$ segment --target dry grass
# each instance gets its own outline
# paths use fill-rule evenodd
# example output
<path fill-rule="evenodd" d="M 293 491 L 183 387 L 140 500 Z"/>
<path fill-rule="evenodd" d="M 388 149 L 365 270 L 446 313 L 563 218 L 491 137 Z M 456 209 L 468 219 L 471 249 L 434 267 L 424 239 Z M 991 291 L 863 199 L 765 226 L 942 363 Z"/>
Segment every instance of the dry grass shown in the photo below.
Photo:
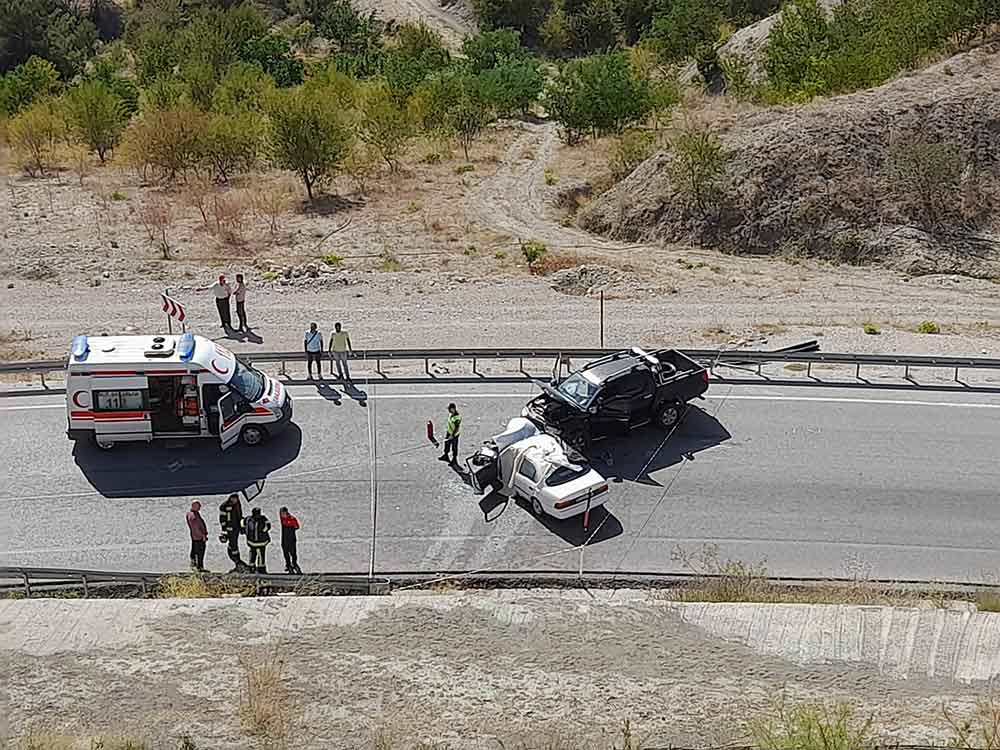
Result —
<path fill-rule="evenodd" d="M 946 704 L 941 707 L 946 722 L 952 730 L 953 736 L 949 744 L 952 747 L 964 750 L 1000 750 L 1000 693 L 992 692 L 978 699 L 971 716 L 964 717 L 956 716 Z"/>
<path fill-rule="evenodd" d="M 302 740 L 298 719 L 298 707 L 286 681 L 284 662 L 276 652 L 264 654 L 240 656 L 240 665 L 243 673 L 240 691 L 239 716 L 241 728 L 246 735 L 256 740 L 259 747 L 271 750 L 280 750 L 288 747 L 294 730 L 298 741 Z"/>
<path fill-rule="evenodd" d="M 229 583 L 222 580 L 209 578 L 194 574 L 180 574 L 165 578 L 159 584 L 156 591 L 157 598 L 172 599 L 217 598 L 224 596 L 246 596 L 255 594 L 255 587 L 251 585 Z"/>
<path fill-rule="evenodd" d="M 672 551 L 671 559 L 697 576 L 690 582 L 664 591 L 663 596 L 670 601 L 691 602 L 832 604 L 898 606 L 919 606 L 929 602 L 935 606 L 944 606 L 947 597 L 937 590 L 907 591 L 888 585 L 873 582 L 868 578 L 866 566 L 857 560 L 850 560 L 844 565 L 848 580 L 812 585 L 788 585 L 771 581 L 765 560 L 753 563 L 721 558 L 717 545 L 707 544 L 693 551 L 678 546 Z"/>
<path fill-rule="evenodd" d="M 150 750 L 150 744 L 144 740 L 118 735 L 104 735 L 81 737 L 71 735 L 61 732 L 32 728 L 18 741 L 6 743 L 0 738 L 0 750 L 79 750 L 84 747 L 88 750 Z"/>
<path fill-rule="evenodd" d="M 748 729 L 753 741 L 753 746 L 765 750 L 862 750 L 876 746 L 872 716 L 858 718 L 851 704 L 842 702 L 830 706 L 820 703 L 802 703 L 789 707 L 781 697 L 775 703 L 771 711 L 753 719 L 748 724 Z"/>
<path fill-rule="evenodd" d="M 974 602 L 979 610 L 985 612 L 1000 612 L 1000 589 L 990 589 L 977 592 Z"/>

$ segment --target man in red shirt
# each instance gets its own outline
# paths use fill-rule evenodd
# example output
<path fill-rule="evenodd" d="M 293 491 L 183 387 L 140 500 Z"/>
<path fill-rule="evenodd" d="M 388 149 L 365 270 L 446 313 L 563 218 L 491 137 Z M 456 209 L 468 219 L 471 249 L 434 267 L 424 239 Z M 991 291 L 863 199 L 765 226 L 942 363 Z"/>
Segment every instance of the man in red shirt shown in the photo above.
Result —
<path fill-rule="evenodd" d="M 279 511 L 281 526 L 281 543 L 285 561 L 286 573 L 302 575 L 302 572 L 297 563 L 297 530 L 301 527 L 296 517 L 290 513 L 287 507 L 281 507 Z"/>
<path fill-rule="evenodd" d="M 208 537 L 207 528 L 204 520 L 200 514 L 201 505 L 199 501 L 194 501 L 186 517 L 187 524 L 190 532 L 191 542 L 190 562 L 192 569 L 201 572 L 205 572 L 204 565 L 204 559 L 206 547 L 206 541 Z"/>

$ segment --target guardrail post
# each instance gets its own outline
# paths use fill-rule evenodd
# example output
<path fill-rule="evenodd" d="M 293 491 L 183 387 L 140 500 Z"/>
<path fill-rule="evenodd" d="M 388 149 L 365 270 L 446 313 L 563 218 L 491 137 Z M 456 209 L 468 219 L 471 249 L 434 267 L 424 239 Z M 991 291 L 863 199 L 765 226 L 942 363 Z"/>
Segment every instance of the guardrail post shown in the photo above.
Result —
<path fill-rule="evenodd" d="M 477 375 L 478 375 L 477 366 L 477 359 L 476 357 L 472 357 L 472 374 Z"/>
<path fill-rule="evenodd" d="M 424 360 L 425 368 L 425 372 L 428 376 L 432 374 L 431 373 L 429 367 L 429 358 L 425 358 Z"/>
<path fill-rule="evenodd" d="M 856 363 L 856 379 L 858 380 L 862 379 L 860 377 L 860 363 Z"/>
<path fill-rule="evenodd" d="M 46 383 L 45 376 L 45 372 L 41 370 L 40 375 L 41 381 L 43 389 L 47 389 L 48 387 Z"/>
<path fill-rule="evenodd" d="M 519 357 L 519 372 L 522 374 L 527 374 L 524 372 L 523 363 L 523 357 Z"/>
<path fill-rule="evenodd" d="M 31 598 L 31 594 L 30 579 L 27 573 L 22 573 L 24 583 L 25 597 L 27 598 Z"/>
<path fill-rule="evenodd" d="M 377 357 L 376 362 L 376 373 L 381 376 L 384 376 L 384 373 L 382 372 L 381 365 L 381 359 Z"/>
<path fill-rule="evenodd" d="M 811 379 L 812 378 L 811 373 L 811 361 L 810 361 L 808 362 L 807 363 L 807 377 Z"/>
<path fill-rule="evenodd" d="M 959 367 L 956 366 L 954 369 L 954 382 L 960 383 L 961 382 L 959 378 Z"/>
<path fill-rule="evenodd" d="M 910 377 L 909 370 L 909 365 L 905 365 L 904 368 L 904 379 L 912 382 L 912 378 Z"/>
<path fill-rule="evenodd" d="M 280 373 L 282 377 L 287 377 L 286 368 L 286 363 L 283 359 L 281 362 L 281 368 Z"/>
<path fill-rule="evenodd" d="M 81 575 L 81 578 L 84 590 L 84 598 L 89 598 L 89 588 L 87 579 L 86 575 Z"/>

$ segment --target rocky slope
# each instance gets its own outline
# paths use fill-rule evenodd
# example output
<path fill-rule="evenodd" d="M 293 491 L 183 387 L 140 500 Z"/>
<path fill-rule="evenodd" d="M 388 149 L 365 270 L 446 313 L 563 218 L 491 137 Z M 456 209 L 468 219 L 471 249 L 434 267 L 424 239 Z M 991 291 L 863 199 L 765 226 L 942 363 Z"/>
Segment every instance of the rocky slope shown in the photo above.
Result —
<path fill-rule="evenodd" d="M 613 237 L 632 240 L 686 241 L 746 253 L 797 252 L 849 262 L 879 262 L 909 273 L 948 272 L 991 279 L 1000 275 L 1000 41 L 994 41 L 873 90 L 828 99 L 798 108 L 774 108 L 741 114 L 719 131 L 728 157 L 722 200 L 708 212 L 694 209 L 671 176 L 674 157 L 668 148 L 648 160 L 623 182 L 590 205 L 579 217 L 583 228 Z M 952 154 L 948 184 L 937 184 L 933 178 L 917 180 L 935 194 L 936 210 L 930 211 L 911 173 L 917 164 L 899 155 L 917 154 L 927 144 L 942 145 Z"/>

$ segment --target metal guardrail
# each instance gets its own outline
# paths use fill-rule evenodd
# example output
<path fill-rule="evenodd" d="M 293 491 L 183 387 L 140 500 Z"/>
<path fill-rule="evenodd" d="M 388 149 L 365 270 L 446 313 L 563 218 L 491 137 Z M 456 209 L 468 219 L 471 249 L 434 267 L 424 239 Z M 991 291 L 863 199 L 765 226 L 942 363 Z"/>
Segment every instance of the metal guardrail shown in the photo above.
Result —
<path fill-rule="evenodd" d="M 136 586 L 145 595 L 165 579 L 184 574 L 179 572 L 163 573 L 100 571 L 92 570 L 27 567 L 0 567 L 0 592 L 19 591 L 29 598 L 36 592 L 55 589 L 69 589 L 82 590 L 85 598 L 90 595 L 91 590 L 111 586 Z M 388 593 L 390 582 L 386 577 L 371 578 L 362 574 L 329 574 L 301 575 L 208 573 L 203 575 L 210 581 L 251 585 L 275 589 L 314 590 L 318 588 L 342 590 L 365 594 Z"/>
<path fill-rule="evenodd" d="M 900 367 L 904 369 L 904 378 L 911 381 L 910 370 L 914 368 L 953 369 L 956 382 L 961 370 L 1000 370 L 1000 359 L 961 357 L 827 353 L 812 351 L 784 351 L 685 349 L 684 353 L 714 371 L 719 366 L 755 367 L 759 376 L 763 365 L 779 362 L 804 364 L 808 378 L 814 365 L 849 365 L 855 367 L 855 376 L 860 379 L 861 367 Z M 591 359 L 614 353 L 621 349 L 580 348 L 465 348 L 461 349 L 372 349 L 355 351 L 351 359 L 356 362 L 373 362 L 377 374 L 384 376 L 383 363 L 422 362 L 426 374 L 433 375 L 430 368 L 432 361 L 471 361 L 473 375 L 479 375 L 478 365 L 481 360 L 518 360 L 519 371 L 524 374 L 524 360 L 554 360 Z M 20 362 L 0 362 L 0 374 L 39 373 L 45 388 L 45 374 L 65 370 L 67 360 L 41 360 Z M 283 375 L 287 364 L 306 361 L 303 351 L 288 352 L 241 352 L 237 355 L 249 364 L 281 364 Z"/>

